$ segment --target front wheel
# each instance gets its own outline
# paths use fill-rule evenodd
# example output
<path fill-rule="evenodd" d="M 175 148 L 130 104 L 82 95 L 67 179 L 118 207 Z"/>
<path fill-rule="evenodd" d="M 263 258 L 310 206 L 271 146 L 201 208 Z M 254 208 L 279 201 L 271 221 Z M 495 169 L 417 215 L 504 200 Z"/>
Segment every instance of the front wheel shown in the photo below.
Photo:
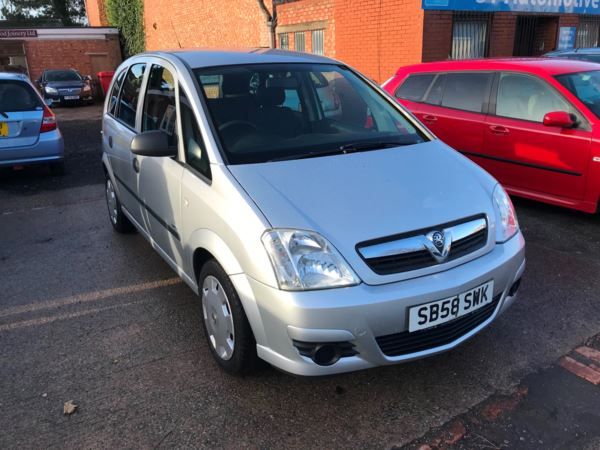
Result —
<path fill-rule="evenodd" d="M 255 339 L 240 300 L 231 281 L 221 266 L 214 260 L 210 260 L 203 266 L 198 280 L 202 304 L 202 311 L 205 333 L 212 355 L 221 367 L 230 374 L 242 374 L 250 372 L 256 368 L 258 362 Z"/>
<path fill-rule="evenodd" d="M 108 175 L 106 175 L 105 189 L 107 206 L 110 220 L 113 227 L 118 233 L 126 233 L 134 231 L 134 227 L 127 217 L 123 214 L 122 208 L 112 181 Z"/>

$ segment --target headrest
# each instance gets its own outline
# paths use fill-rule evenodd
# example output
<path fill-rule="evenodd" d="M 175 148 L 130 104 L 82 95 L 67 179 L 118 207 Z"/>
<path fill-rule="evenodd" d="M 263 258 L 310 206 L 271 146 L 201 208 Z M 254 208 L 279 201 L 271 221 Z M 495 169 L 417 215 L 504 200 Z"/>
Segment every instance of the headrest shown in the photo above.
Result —
<path fill-rule="evenodd" d="M 285 90 L 281 87 L 262 87 L 258 89 L 257 95 L 258 93 L 259 103 L 263 106 L 277 106 L 282 104 L 285 100 Z"/>
<path fill-rule="evenodd" d="M 249 74 L 243 72 L 241 73 L 233 73 L 227 74 L 223 76 L 222 87 L 222 91 L 224 96 L 238 95 L 247 95 L 249 92 Z"/>

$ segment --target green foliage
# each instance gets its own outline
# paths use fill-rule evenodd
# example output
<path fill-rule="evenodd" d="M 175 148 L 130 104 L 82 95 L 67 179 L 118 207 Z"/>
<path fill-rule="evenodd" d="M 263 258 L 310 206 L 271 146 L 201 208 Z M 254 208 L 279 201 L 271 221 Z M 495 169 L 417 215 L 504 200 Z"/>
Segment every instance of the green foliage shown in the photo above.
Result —
<path fill-rule="evenodd" d="M 143 7 L 142 0 L 106 0 L 106 11 L 109 24 L 120 29 L 124 53 L 126 57 L 145 51 L 145 39 L 143 19 Z"/>
<path fill-rule="evenodd" d="M 85 7 L 84 0 L 0 0 L 0 16 L 8 23 L 19 23 L 23 26 L 32 25 L 50 25 L 63 26 L 84 25 L 86 20 Z"/>

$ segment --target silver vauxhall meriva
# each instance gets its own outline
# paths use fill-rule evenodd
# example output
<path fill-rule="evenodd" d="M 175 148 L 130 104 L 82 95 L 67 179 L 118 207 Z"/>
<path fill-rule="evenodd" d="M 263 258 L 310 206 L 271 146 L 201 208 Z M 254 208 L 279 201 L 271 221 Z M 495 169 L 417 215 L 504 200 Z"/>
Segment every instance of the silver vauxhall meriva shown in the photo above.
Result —
<path fill-rule="evenodd" d="M 105 104 L 103 119 L 103 157 L 109 218 L 117 232 L 137 229 L 195 292 L 200 295 L 206 336 L 212 353 L 222 367 L 233 374 L 249 370 L 260 358 L 285 371 L 302 375 L 334 374 L 415 359 L 452 349 L 487 326 L 514 301 L 525 266 L 524 242 L 510 198 L 489 174 L 441 142 L 374 84 L 341 62 L 307 54 L 257 49 L 246 51 L 181 51 L 138 55 L 125 61 L 116 73 Z"/>

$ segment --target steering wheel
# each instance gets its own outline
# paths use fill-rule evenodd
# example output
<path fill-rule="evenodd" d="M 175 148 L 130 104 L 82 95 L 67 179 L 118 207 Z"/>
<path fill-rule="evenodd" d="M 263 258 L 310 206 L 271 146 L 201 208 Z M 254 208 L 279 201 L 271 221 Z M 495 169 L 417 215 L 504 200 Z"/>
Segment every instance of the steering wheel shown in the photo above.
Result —
<path fill-rule="evenodd" d="M 257 127 L 255 125 L 248 121 L 242 120 L 231 120 L 219 126 L 219 131 L 223 132 L 231 128 L 235 127 L 246 128 L 248 132 L 257 131 Z"/>

